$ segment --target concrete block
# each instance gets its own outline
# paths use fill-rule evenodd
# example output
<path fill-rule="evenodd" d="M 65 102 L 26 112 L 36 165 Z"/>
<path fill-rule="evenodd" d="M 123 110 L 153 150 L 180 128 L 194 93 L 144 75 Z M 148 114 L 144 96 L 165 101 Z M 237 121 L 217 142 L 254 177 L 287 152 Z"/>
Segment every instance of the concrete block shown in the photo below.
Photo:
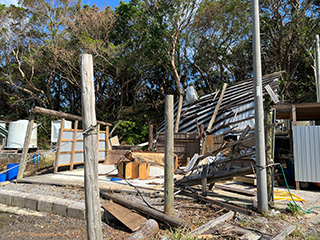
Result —
<path fill-rule="evenodd" d="M 37 211 L 35 210 L 37 210 L 38 200 L 39 199 L 43 196 L 39 195 L 33 194 L 28 194 L 28 196 L 26 196 L 24 203 L 24 207 L 29 209 Z"/>
<path fill-rule="evenodd" d="M 56 200 L 54 201 L 52 209 L 53 213 L 62 216 L 68 216 L 68 207 L 74 203 L 75 202 L 70 200 L 64 199 L 56 198 Z"/>
<path fill-rule="evenodd" d="M 54 201 L 58 198 L 47 196 L 42 196 L 38 198 L 37 209 L 37 211 L 42 212 L 51 212 L 53 209 L 53 205 Z"/>
<path fill-rule="evenodd" d="M 11 206 L 20 207 L 18 208 L 23 208 L 25 204 L 25 199 L 27 195 L 26 193 L 20 192 L 15 192 L 17 193 L 13 196 L 11 196 Z"/>
<path fill-rule="evenodd" d="M 75 202 L 68 206 L 67 214 L 68 212 L 68 217 L 70 217 L 80 219 L 85 219 L 85 203 L 79 202 Z"/>
<path fill-rule="evenodd" d="M 9 190 L 4 189 L 0 189 L 0 204 L 11 205 L 11 197 L 15 195 L 16 192 Z"/>

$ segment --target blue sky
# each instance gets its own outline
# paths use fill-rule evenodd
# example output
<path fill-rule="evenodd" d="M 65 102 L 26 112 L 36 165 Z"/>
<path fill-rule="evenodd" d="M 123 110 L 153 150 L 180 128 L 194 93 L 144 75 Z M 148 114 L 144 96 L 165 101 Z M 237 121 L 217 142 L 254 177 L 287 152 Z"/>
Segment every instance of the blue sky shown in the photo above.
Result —
<path fill-rule="evenodd" d="M 99 7 L 102 7 L 111 6 L 113 9 L 120 4 L 120 0 L 82 0 L 83 4 L 87 4 L 91 6 L 94 4 Z M 19 0 L 0 0 L 0 4 L 5 4 L 7 5 L 14 4 L 16 5 L 18 1 Z M 129 2 L 129 0 L 124 0 L 124 2 Z"/>

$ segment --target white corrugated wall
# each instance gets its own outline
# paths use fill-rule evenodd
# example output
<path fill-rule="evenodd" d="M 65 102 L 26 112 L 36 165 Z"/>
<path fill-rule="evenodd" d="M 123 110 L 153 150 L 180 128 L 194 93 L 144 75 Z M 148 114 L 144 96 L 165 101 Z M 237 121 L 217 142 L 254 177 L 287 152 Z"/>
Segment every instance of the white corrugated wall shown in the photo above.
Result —
<path fill-rule="evenodd" d="M 295 179 L 296 181 L 307 182 L 320 182 L 320 126 L 293 126 L 293 137 L 294 157 Z"/>

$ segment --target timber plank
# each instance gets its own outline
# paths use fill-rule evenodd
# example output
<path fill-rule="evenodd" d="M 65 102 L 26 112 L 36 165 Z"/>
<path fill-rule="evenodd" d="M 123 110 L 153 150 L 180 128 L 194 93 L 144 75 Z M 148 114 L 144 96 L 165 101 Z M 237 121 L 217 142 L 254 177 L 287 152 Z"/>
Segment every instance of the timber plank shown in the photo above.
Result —
<path fill-rule="evenodd" d="M 146 218 L 132 211 L 127 208 L 120 205 L 112 202 L 109 202 L 102 205 L 104 209 L 114 216 L 117 219 L 130 229 L 133 232 L 140 228 L 140 226 L 146 222 L 147 220 Z"/>

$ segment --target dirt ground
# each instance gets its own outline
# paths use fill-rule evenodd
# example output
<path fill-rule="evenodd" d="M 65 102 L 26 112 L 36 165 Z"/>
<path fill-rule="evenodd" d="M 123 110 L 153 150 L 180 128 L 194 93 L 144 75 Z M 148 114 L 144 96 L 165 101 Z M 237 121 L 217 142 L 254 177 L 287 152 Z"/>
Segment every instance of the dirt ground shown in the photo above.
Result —
<path fill-rule="evenodd" d="M 85 220 L 72 219 L 51 214 L 46 214 L 42 217 L 34 216 L 27 216 L 4 213 L 0 214 L 0 239 L 82 239 L 86 239 L 86 224 Z M 296 229 L 292 235 L 291 239 L 320 239 L 320 223 L 315 224 L 310 222 L 310 219 L 319 215 L 318 213 L 308 214 L 297 213 L 295 214 L 284 210 L 274 216 L 263 216 L 259 215 L 255 216 L 249 216 L 237 213 L 235 217 L 229 223 L 258 233 L 262 233 L 269 239 L 277 234 L 286 227 L 290 225 L 295 225 Z M 176 217 L 182 219 L 186 222 L 194 229 L 202 225 L 212 219 L 229 211 L 228 210 L 217 206 L 201 203 L 194 200 L 184 199 L 175 199 L 175 211 Z M 1 187 L 9 189 L 43 194 L 80 201 L 84 201 L 84 193 L 83 189 L 74 187 L 64 187 L 30 184 L 19 184 L 11 183 Z M 103 239 L 125 239 L 131 234 L 130 230 L 116 220 L 106 223 L 102 222 L 103 235 Z M 188 235 L 188 232 L 182 229 L 177 229 L 173 230 L 164 224 L 160 224 L 161 229 L 154 239 L 160 239 L 161 236 L 165 236 L 169 239 L 191 239 Z M 239 236 L 226 232 L 216 231 L 211 233 L 214 237 L 210 239 L 239 239 Z M 163 210 L 163 199 L 158 197 L 154 198 L 144 196 L 145 200 L 156 209 Z M 121 196 L 133 201 L 144 203 L 138 195 L 128 194 L 121 194 Z M 106 200 L 102 200 L 101 204 L 105 203 Z M 184 238 L 181 235 L 186 235 Z"/>
<path fill-rule="evenodd" d="M 86 220 L 73 219 L 45 213 L 43 217 L 35 216 L 28 216 L 5 213 L 0 213 L 0 239 L 17 239 L 21 240 L 34 239 L 86 239 Z M 270 239 L 291 224 L 297 227 L 289 239 L 320 239 L 320 220 L 316 223 L 310 223 L 311 219 L 320 215 L 320 208 L 317 208 L 315 213 L 309 214 L 303 214 L 300 212 L 289 212 L 283 209 L 276 215 L 269 214 L 264 216 L 259 215 L 255 216 L 249 216 L 237 213 L 236 215 L 229 223 L 255 232 L 264 234 L 265 239 Z M 204 224 L 210 220 L 229 211 L 229 210 L 214 205 L 202 203 L 195 200 L 179 198 L 175 200 L 175 215 L 189 224 L 192 230 Z M 0 187 L 13 190 L 53 196 L 84 202 L 84 189 L 76 187 L 65 187 L 31 184 L 20 184 L 10 183 Z M 103 235 L 103 239 L 125 239 L 132 233 L 125 226 L 116 220 L 102 223 Z M 165 236 L 168 239 L 193 239 L 188 235 L 188 231 L 183 229 L 170 229 L 166 224 L 160 224 L 160 230 L 154 239 L 166 239 L 161 237 Z M 39 164 L 28 164 L 27 169 L 27 175 L 34 175 L 40 173 L 52 171 L 52 163 L 44 161 Z M 144 196 L 145 200 L 156 209 L 163 210 L 163 199 L 159 197 Z M 240 237 L 229 232 L 212 231 L 213 239 L 238 239 Z M 144 203 L 138 195 L 132 194 L 121 194 L 121 196 L 133 201 Z M 107 200 L 102 199 L 100 204 L 104 204 Z M 320 206 L 320 201 L 314 205 Z"/>

